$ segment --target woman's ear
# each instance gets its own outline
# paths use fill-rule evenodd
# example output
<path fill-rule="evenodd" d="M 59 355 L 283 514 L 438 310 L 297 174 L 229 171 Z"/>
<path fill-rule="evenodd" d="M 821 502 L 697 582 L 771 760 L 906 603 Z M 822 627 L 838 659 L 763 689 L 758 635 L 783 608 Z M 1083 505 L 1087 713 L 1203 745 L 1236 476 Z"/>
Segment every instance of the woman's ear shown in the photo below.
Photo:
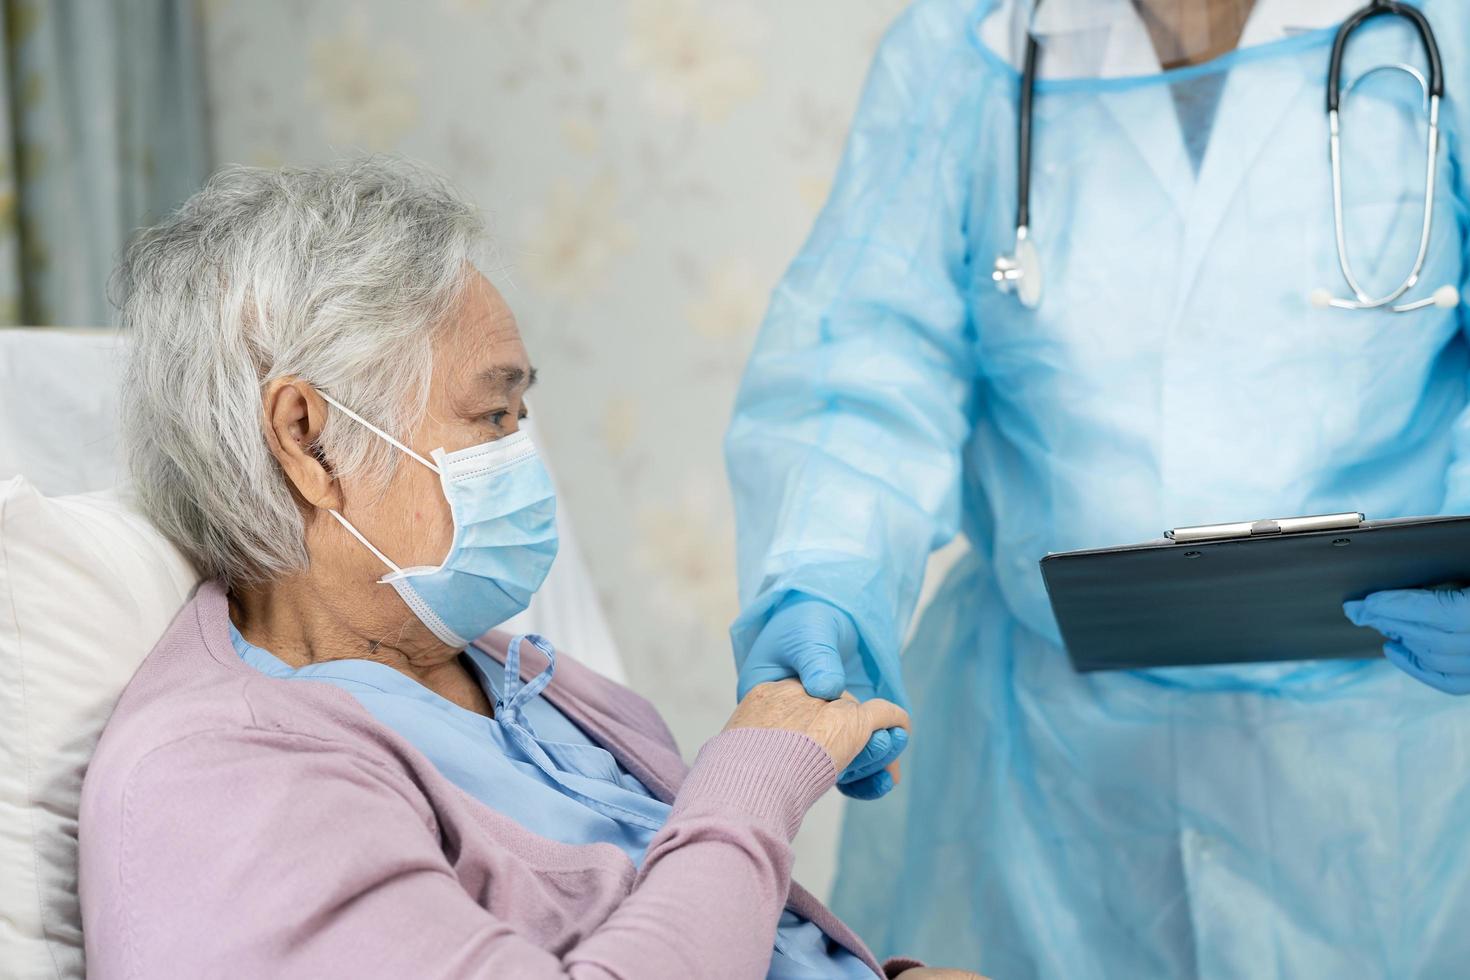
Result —
<path fill-rule="evenodd" d="M 296 493 L 308 504 L 317 508 L 340 510 L 342 506 L 341 492 L 330 466 L 322 455 L 317 443 L 326 419 L 327 403 L 310 384 L 295 377 L 288 376 L 268 382 L 263 397 L 264 430 L 268 445 Z"/>

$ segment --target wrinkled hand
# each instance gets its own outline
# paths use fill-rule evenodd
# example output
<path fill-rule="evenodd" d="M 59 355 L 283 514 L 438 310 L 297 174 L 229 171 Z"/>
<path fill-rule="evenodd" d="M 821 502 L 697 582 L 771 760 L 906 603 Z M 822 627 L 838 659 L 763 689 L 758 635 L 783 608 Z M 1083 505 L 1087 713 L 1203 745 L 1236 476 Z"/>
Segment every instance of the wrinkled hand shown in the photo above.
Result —
<path fill-rule="evenodd" d="M 1387 639 L 1383 654 L 1395 665 L 1411 676 L 1443 692 L 1459 695 L 1470 694 L 1470 589 L 1408 589 L 1383 591 L 1371 594 L 1364 599 L 1345 603 L 1344 610 L 1354 624 L 1374 628 Z"/>
<path fill-rule="evenodd" d="M 987 980 L 982 975 L 970 971 L 957 969 L 918 967 L 906 970 L 899 974 L 896 980 Z"/>
<path fill-rule="evenodd" d="M 798 677 L 809 695 L 831 701 L 847 690 L 864 702 L 875 694 L 871 681 L 866 676 L 850 676 L 843 664 L 857 660 L 858 632 L 847 614 L 822 600 L 796 593 L 783 600 L 759 634 L 740 670 L 737 695 L 742 699 L 758 684 Z M 839 774 L 838 790 L 855 799 L 875 799 L 888 793 L 896 783 L 898 768 L 897 760 L 909 741 L 906 727 L 893 727 L 875 732 L 859 755 Z"/>
<path fill-rule="evenodd" d="M 741 728 L 763 728 L 787 730 L 806 735 L 816 741 L 831 757 L 839 773 L 862 751 L 874 732 L 895 727 L 907 728 L 908 714 L 896 704 L 877 698 L 861 702 L 845 692 L 836 700 L 828 701 L 810 696 L 795 678 L 757 685 L 743 698 L 725 727 L 726 731 Z"/>

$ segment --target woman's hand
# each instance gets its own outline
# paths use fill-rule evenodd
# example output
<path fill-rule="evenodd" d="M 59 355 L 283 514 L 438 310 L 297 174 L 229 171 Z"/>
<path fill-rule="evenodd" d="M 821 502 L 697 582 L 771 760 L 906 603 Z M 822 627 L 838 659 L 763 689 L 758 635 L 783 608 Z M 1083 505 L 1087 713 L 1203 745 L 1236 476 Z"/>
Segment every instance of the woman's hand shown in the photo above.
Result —
<path fill-rule="evenodd" d="M 970 971 L 957 969 L 918 967 L 906 970 L 899 974 L 896 980 L 986 980 L 981 975 Z"/>
<path fill-rule="evenodd" d="M 827 751 L 837 771 L 842 772 L 864 747 L 875 732 L 890 728 L 909 729 L 909 716 L 901 707 L 886 700 L 876 698 L 860 702 L 847 692 L 833 702 L 807 695 L 799 679 L 788 679 L 756 685 L 742 699 L 724 729 L 767 728 L 788 730 L 809 736 Z"/>
<path fill-rule="evenodd" d="M 848 614 L 825 601 L 794 591 L 783 599 L 760 632 L 740 666 L 737 698 L 741 699 L 758 684 L 796 676 L 810 695 L 828 700 L 837 699 L 846 688 L 862 701 L 874 695 L 874 681 L 859 668 L 849 674 L 846 664 L 858 662 L 859 630 Z M 837 790 L 854 799 L 869 800 L 881 797 L 891 790 L 899 777 L 896 761 L 907 745 L 907 732 L 899 727 L 877 730 L 864 748 L 838 776 Z"/>

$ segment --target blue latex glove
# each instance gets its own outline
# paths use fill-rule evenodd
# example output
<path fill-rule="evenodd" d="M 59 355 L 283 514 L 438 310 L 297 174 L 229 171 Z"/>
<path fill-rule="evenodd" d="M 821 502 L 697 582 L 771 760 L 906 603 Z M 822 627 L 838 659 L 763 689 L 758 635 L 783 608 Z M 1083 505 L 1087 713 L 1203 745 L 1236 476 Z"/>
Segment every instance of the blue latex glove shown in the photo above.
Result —
<path fill-rule="evenodd" d="M 1374 628 L 1389 641 L 1384 648 L 1385 657 L 1409 675 L 1438 690 L 1457 695 L 1470 694 L 1470 589 L 1408 589 L 1380 591 L 1360 600 L 1344 603 L 1344 611 L 1354 624 Z"/>
<path fill-rule="evenodd" d="M 857 660 L 858 634 L 855 625 L 845 613 L 825 601 L 794 592 L 780 603 L 757 637 L 739 672 L 737 696 L 742 699 L 751 688 L 766 682 L 798 676 L 808 694 L 832 701 L 848 690 L 861 701 L 874 697 L 873 685 L 865 676 L 849 677 L 843 663 Z M 900 727 L 874 732 L 866 746 L 838 778 L 838 789 L 846 795 L 859 799 L 877 799 L 891 790 L 895 783 L 886 769 L 906 747 L 909 734 Z"/>

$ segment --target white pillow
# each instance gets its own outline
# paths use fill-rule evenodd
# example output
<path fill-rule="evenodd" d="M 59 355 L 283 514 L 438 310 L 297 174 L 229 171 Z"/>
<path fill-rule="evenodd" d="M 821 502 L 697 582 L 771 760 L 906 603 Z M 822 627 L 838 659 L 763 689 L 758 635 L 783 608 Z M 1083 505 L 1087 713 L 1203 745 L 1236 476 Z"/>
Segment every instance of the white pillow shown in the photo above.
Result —
<path fill-rule="evenodd" d="M 0 329 L 0 480 L 22 473 L 45 494 L 55 495 L 98 491 L 118 485 L 121 461 L 118 410 L 118 386 L 126 347 L 118 334 L 101 330 L 63 330 L 55 328 Z"/>
<path fill-rule="evenodd" d="M 192 592 L 199 579 L 186 559 L 114 490 L 48 499 L 21 476 L 0 483 L 0 963 L 5 977 L 82 977 L 83 955 L 76 882 L 78 802 L 83 773 L 101 731 L 121 691 Z"/>

